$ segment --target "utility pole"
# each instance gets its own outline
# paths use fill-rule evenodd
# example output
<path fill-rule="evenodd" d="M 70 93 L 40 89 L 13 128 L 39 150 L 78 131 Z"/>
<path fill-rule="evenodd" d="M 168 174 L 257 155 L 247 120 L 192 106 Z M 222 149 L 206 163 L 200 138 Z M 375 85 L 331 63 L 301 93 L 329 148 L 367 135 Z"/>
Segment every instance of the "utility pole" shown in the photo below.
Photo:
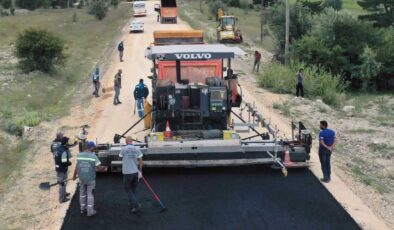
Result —
<path fill-rule="evenodd" d="M 200 7 L 200 11 L 202 14 L 202 0 L 200 0 L 199 4 L 200 3 L 199 5 Z"/>
<path fill-rule="evenodd" d="M 289 59 L 289 33 L 290 19 L 290 15 L 289 4 L 288 0 L 285 1 L 286 7 L 286 19 L 285 36 L 285 64 L 287 67 L 289 63 L 288 57 Z"/>

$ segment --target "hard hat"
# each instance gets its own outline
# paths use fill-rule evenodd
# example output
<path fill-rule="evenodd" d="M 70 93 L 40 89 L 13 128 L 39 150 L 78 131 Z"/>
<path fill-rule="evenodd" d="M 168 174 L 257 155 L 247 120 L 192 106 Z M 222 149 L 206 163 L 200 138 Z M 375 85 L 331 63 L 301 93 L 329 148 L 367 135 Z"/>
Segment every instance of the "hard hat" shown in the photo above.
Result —
<path fill-rule="evenodd" d="M 95 143 L 91 141 L 88 141 L 86 144 L 87 148 L 92 148 L 96 147 Z"/>

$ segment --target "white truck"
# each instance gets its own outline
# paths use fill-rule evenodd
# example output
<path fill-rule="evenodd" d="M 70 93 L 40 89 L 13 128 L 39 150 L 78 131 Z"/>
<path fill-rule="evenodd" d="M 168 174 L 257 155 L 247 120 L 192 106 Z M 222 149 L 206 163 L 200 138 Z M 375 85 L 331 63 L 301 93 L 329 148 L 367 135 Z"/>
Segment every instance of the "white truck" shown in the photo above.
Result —
<path fill-rule="evenodd" d="M 136 17 L 142 16 L 146 16 L 147 12 L 145 6 L 145 2 L 143 1 L 137 1 L 133 2 L 133 16 Z"/>

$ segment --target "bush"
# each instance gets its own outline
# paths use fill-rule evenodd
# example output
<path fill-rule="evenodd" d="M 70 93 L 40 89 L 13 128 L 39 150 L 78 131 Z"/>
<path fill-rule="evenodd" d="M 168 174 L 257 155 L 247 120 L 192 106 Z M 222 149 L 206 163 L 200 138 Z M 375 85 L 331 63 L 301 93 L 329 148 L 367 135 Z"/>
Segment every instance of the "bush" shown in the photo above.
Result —
<path fill-rule="evenodd" d="M 239 7 L 243 9 L 250 9 L 249 4 L 250 3 L 246 0 L 240 0 L 240 4 Z M 253 5 L 252 6 L 253 8 Z"/>
<path fill-rule="evenodd" d="M 51 1 L 49 0 L 41 0 L 40 2 L 40 6 L 44 8 L 45 9 L 46 9 L 50 8 L 51 4 Z"/>
<path fill-rule="evenodd" d="M 333 76 L 329 73 L 315 66 L 308 67 L 301 63 L 297 63 L 292 65 L 288 68 L 281 64 L 276 62 L 273 62 L 263 68 L 262 74 L 258 77 L 259 85 L 272 90 L 278 93 L 295 93 L 296 78 L 295 75 L 299 68 L 304 68 L 304 89 L 306 97 L 321 97 L 323 101 L 327 104 L 335 106 L 339 106 L 344 96 L 343 92 L 344 92 L 346 85 L 343 84 L 339 76 Z"/>
<path fill-rule="evenodd" d="M 283 57 L 285 45 L 285 13 L 285 2 L 281 1 L 269 8 L 268 13 L 266 17 L 269 21 L 268 20 L 269 28 L 271 29 L 276 41 L 276 51 L 279 57 Z M 290 28 L 290 43 L 292 43 L 303 36 L 309 32 L 312 27 L 312 18 L 307 9 L 297 2 L 298 3 L 290 3 L 290 15 L 291 19 Z"/>
<path fill-rule="evenodd" d="M 8 112 L 13 113 L 4 109 L 0 112 L 3 112 L 3 116 L 6 120 L 5 125 L 5 131 L 12 135 L 18 136 L 22 136 L 24 127 L 25 126 L 33 127 L 39 125 L 42 120 L 40 113 L 39 113 L 35 111 L 26 112 L 23 116 L 23 117 L 16 118 L 14 117 L 4 116 L 4 112 Z"/>
<path fill-rule="evenodd" d="M 234 7 L 240 7 L 241 6 L 240 1 L 241 0 L 229 0 L 228 3 L 229 6 Z"/>
<path fill-rule="evenodd" d="M 39 125 L 39 124 L 41 121 L 41 120 L 40 116 L 38 112 L 33 111 L 31 112 L 27 112 L 19 123 L 21 127 L 26 126 L 33 127 Z"/>
<path fill-rule="evenodd" d="M 18 136 L 22 136 L 23 132 L 23 127 L 13 122 L 9 121 L 10 122 L 6 122 L 5 127 L 5 131 L 10 134 L 13 135 Z"/>
<path fill-rule="evenodd" d="M 8 16 L 11 14 L 9 12 L 4 10 L 0 7 L 0 16 Z"/>
<path fill-rule="evenodd" d="M 117 8 L 119 4 L 119 0 L 111 0 L 111 5 L 115 7 L 116 8 Z"/>
<path fill-rule="evenodd" d="M 19 59 L 19 63 L 23 71 L 28 72 L 34 71 L 36 70 L 48 73 L 52 72 L 55 68 L 56 64 L 57 65 L 63 64 L 65 59 L 64 51 L 65 47 L 64 42 L 61 38 L 52 33 L 45 30 L 39 29 L 29 29 L 18 35 L 16 43 L 16 55 Z"/>
<path fill-rule="evenodd" d="M 12 0 L 0 0 L 0 3 L 4 9 L 9 9 L 12 5 Z"/>
<path fill-rule="evenodd" d="M 225 5 L 222 1 L 218 0 L 216 0 L 209 3 L 209 8 L 211 15 L 213 15 L 216 19 L 217 15 L 217 12 L 219 8 L 222 8 L 225 12 Z"/>
<path fill-rule="evenodd" d="M 343 56 L 344 49 L 340 46 L 336 45 L 332 47 L 328 47 L 320 38 L 315 36 L 308 35 L 303 37 L 294 45 L 292 53 L 293 60 L 299 60 L 312 65 L 316 65 L 321 66 L 328 71 L 333 73 L 338 74 L 342 72 L 344 67 L 349 65 L 349 60 Z"/>
<path fill-rule="evenodd" d="M 99 20 L 100 20 L 104 19 L 108 10 L 108 9 L 104 1 L 95 1 L 90 7 L 89 13 L 92 15 L 93 15 Z"/>
<path fill-rule="evenodd" d="M 342 0 L 325 0 L 324 5 L 324 6 L 328 8 L 329 7 L 330 7 L 338 11 L 342 9 Z"/>
<path fill-rule="evenodd" d="M 15 2 L 16 6 L 20 7 L 21 8 L 26 9 L 33 10 L 39 7 L 39 1 L 41 0 L 16 0 Z"/>
<path fill-rule="evenodd" d="M 325 6 L 325 5 L 322 0 L 318 1 L 302 0 L 300 1 L 303 7 L 307 8 L 312 15 L 319 14 L 324 10 Z"/>
<path fill-rule="evenodd" d="M 394 64 L 393 66 L 394 60 L 394 28 L 389 29 L 380 29 L 378 35 L 380 41 L 375 48 L 377 53 L 377 61 L 382 63 L 379 74 L 377 80 L 377 84 L 378 88 L 389 89 L 394 89 Z"/>
<path fill-rule="evenodd" d="M 381 63 L 377 62 L 376 58 L 376 54 L 372 49 L 367 46 L 366 48 L 365 46 L 363 53 L 360 58 L 361 62 L 361 64 L 355 67 L 355 72 L 353 76 L 362 80 L 362 90 L 365 91 L 367 90 L 368 84 L 372 78 L 376 77 L 380 71 Z"/>
<path fill-rule="evenodd" d="M 262 87 L 271 89 L 275 92 L 280 93 L 292 93 L 294 90 L 294 86 L 296 82 L 295 79 L 294 73 L 292 72 L 290 68 L 286 68 L 286 67 L 276 62 L 274 62 L 264 66 L 264 67 L 261 74 L 258 78 L 259 85 Z"/>

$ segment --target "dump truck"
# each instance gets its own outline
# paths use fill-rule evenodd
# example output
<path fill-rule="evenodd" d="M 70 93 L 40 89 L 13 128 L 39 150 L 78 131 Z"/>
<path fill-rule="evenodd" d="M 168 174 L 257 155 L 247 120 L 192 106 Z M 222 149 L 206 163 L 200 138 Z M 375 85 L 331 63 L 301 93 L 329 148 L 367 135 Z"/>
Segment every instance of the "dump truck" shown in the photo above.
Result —
<path fill-rule="evenodd" d="M 204 34 L 202 30 L 161 30 L 159 31 L 154 31 L 153 36 L 154 41 L 153 45 L 166 45 L 185 44 L 203 44 L 204 42 Z"/>
<path fill-rule="evenodd" d="M 240 29 L 236 26 L 237 17 L 229 15 L 226 15 L 219 17 L 219 24 L 217 28 L 217 41 L 223 43 L 233 42 L 240 43 L 244 40 L 243 39 Z"/>
<path fill-rule="evenodd" d="M 177 5 L 176 0 L 161 0 L 160 15 L 160 22 L 163 24 L 176 24 L 177 22 Z"/>
<path fill-rule="evenodd" d="M 135 1 L 135 3 L 134 1 L 132 5 L 133 7 L 133 16 L 135 17 L 139 17 L 146 16 L 147 12 L 147 11 L 145 7 L 145 2 L 143 1 Z"/>
<path fill-rule="evenodd" d="M 293 130 L 298 130 L 298 134 L 287 140 L 281 139 L 277 136 L 277 131 L 257 110 L 253 104 L 245 101 L 242 95 L 242 89 L 232 68 L 232 60 L 238 56 L 245 54 L 239 47 L 229 47 L 222 44 L 167 44 L 170 40 L 163 40 L 164 32 L 156 32 L 154 36 L 156 44 L 148 47 L 145 53 L 145 57 L 152 62 L 152 73 L 149 77 L 152 82 L 151 105 L 145 108 L 145 116 L 138 121 L 122 134 L 115 134 L 113 144 L 97 144 L 97 154 L 103 165 L 109 166 L 109 171 L 116 172 L 121 171 L 121 160 L 118 156 L 122 146 L 119 141 L 139 123 L 143 121 L 148 124 L 149 132 L 142 141 L 135 140 L 135 145 L 140 147 L 144 155 L 144 166 L 149 167 L 203 167 L 269 164 L 282 168 L 283 172 L 287 174 L 286 167 L 307 167 L 308 163 L 311 145 L 311 136 L 309 130 L 301 123 L 292 125 Z M 239 126 L 247 127 L 254 135 L 236 131 Z M 190 34 L 184 39 L 189 39 L 193 33 L 199 37 L 198 33 L 183 31 L 180 35 Z M 172 39 L 177 37 L 174 33 L 167 36 Z M 262 128 L 268 132 L 261 132 Z M 176 41 L 180 40 L 179 36 Z"/>

